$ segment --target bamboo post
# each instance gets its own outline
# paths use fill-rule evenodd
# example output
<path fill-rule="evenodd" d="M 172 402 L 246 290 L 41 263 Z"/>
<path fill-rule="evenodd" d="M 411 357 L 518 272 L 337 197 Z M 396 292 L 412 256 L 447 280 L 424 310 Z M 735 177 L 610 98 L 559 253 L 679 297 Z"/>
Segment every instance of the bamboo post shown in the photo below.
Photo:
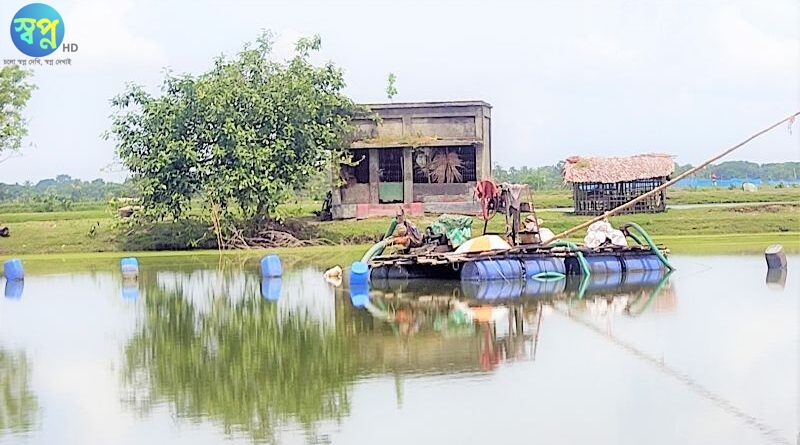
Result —
<path fill-rule="evenodd" d="M 674 184 L 680 180 L 701 169 L 711 163 L 727 155 L 780 125 L 787 122 L 793 122 L 800 112 L 796 112 L 791 115 L 751 136 L 742 142 L 690 169 L 664 184 L 628 202 L 610 210 L 590 220 L 556 235 L 551 239 L 541 245 L 547 245 L 554 242 L 558 239 L 563 238 L 594 223 L 605 219 L 619 212 L 632 206 L 636 203 L 649 197 Z"/>

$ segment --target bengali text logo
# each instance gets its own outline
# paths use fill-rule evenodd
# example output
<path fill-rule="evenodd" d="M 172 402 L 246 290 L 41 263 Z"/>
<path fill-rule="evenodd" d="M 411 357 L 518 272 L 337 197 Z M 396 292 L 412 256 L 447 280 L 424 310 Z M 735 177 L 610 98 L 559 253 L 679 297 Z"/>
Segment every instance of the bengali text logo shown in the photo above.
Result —
<path fill-rule="evenodd" d="M 32 57 L 45 57 L 57 50 L 63 41 L 65 29 L 63 20 L 58 12 L 47 4 L 35 3 L 23 7 L 16 14 L 12 20 L 10 30 L 13 43 L 23 54 Z"/>

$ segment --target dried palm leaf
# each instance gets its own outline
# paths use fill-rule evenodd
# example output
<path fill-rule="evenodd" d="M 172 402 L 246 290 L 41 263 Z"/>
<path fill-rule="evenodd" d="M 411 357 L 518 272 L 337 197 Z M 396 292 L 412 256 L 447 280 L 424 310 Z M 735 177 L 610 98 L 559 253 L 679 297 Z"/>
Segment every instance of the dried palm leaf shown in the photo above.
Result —
<path fill-rule="evenodd" d="M 436 154 L 428 165 L 428 169 L 432 182 L 441 183 L 447 183 L 462 182 L 463 176 L 460 170 L 464 169 L 463 163 L 457 153 L 453 152 L 445 152 Z"/>

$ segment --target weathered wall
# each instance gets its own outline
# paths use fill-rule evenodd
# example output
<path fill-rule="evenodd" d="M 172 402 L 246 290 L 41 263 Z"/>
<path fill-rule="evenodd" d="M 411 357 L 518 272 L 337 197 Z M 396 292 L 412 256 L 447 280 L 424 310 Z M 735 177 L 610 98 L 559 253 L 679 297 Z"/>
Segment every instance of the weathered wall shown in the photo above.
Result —
<path fill-rule="evenodd" d="M 419 136 L 429 137 L 434 142 L 424 141 L 423 146 L 456 146 L 473 145 L 475 149 L 475 172 L 478 179 L 491 177 L 491 105 L 480 101 L 378 104 L 366 104 L 370 109 L 380 117 L 380 121 L 376 122 L 366 116 L 355 119 L 354 124 L 357 129 L 355 147 L 370 149 L 370 183 L 356 185 L 341 190 L 339 199 L 334 198 L 334 218 L 355 218 L 354 204 L 367 204 L 378 213 L 384 205 L 379 203 L 378 162 L 378 152 L 385 147 L 403 147 L 408 145 L 408 141 Z M 471 195 L 476 182 L 449 184 L 423 184 L 413 183 L 413 170 L 411 148 L 407 147 L 403 155 L 403 195 L 405 204 L 423 203 L 425 212 L 437 213 L 448 212 L 473 213 L 479 210 Z"/>

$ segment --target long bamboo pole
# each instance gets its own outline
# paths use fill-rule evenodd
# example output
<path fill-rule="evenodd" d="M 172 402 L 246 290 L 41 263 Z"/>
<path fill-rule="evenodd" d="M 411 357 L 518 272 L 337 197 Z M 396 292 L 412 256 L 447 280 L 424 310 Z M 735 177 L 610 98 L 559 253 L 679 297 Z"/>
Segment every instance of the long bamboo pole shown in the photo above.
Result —
<path fill-rule="evenodd" d="M 638 202 L 647 198 L 674 184 L 685 177 L 690 175 L 717 160 L 727 155 L 750 142 L 756 138 L 785 123 L 791 121 L 800 114 L 800 110 L 776 123 L 758 132 L 736 145 L 713 157 L 679 175 L 673 179 L 650 191 L 628 202 L 606 212 L 590 220 L 556 235 L 551 239 L 543 243 L 544 246 L 567 236 L 577 231 L 587 227 L 596 222 L 601 221 L 619 212 L 632 206 Z"/>

